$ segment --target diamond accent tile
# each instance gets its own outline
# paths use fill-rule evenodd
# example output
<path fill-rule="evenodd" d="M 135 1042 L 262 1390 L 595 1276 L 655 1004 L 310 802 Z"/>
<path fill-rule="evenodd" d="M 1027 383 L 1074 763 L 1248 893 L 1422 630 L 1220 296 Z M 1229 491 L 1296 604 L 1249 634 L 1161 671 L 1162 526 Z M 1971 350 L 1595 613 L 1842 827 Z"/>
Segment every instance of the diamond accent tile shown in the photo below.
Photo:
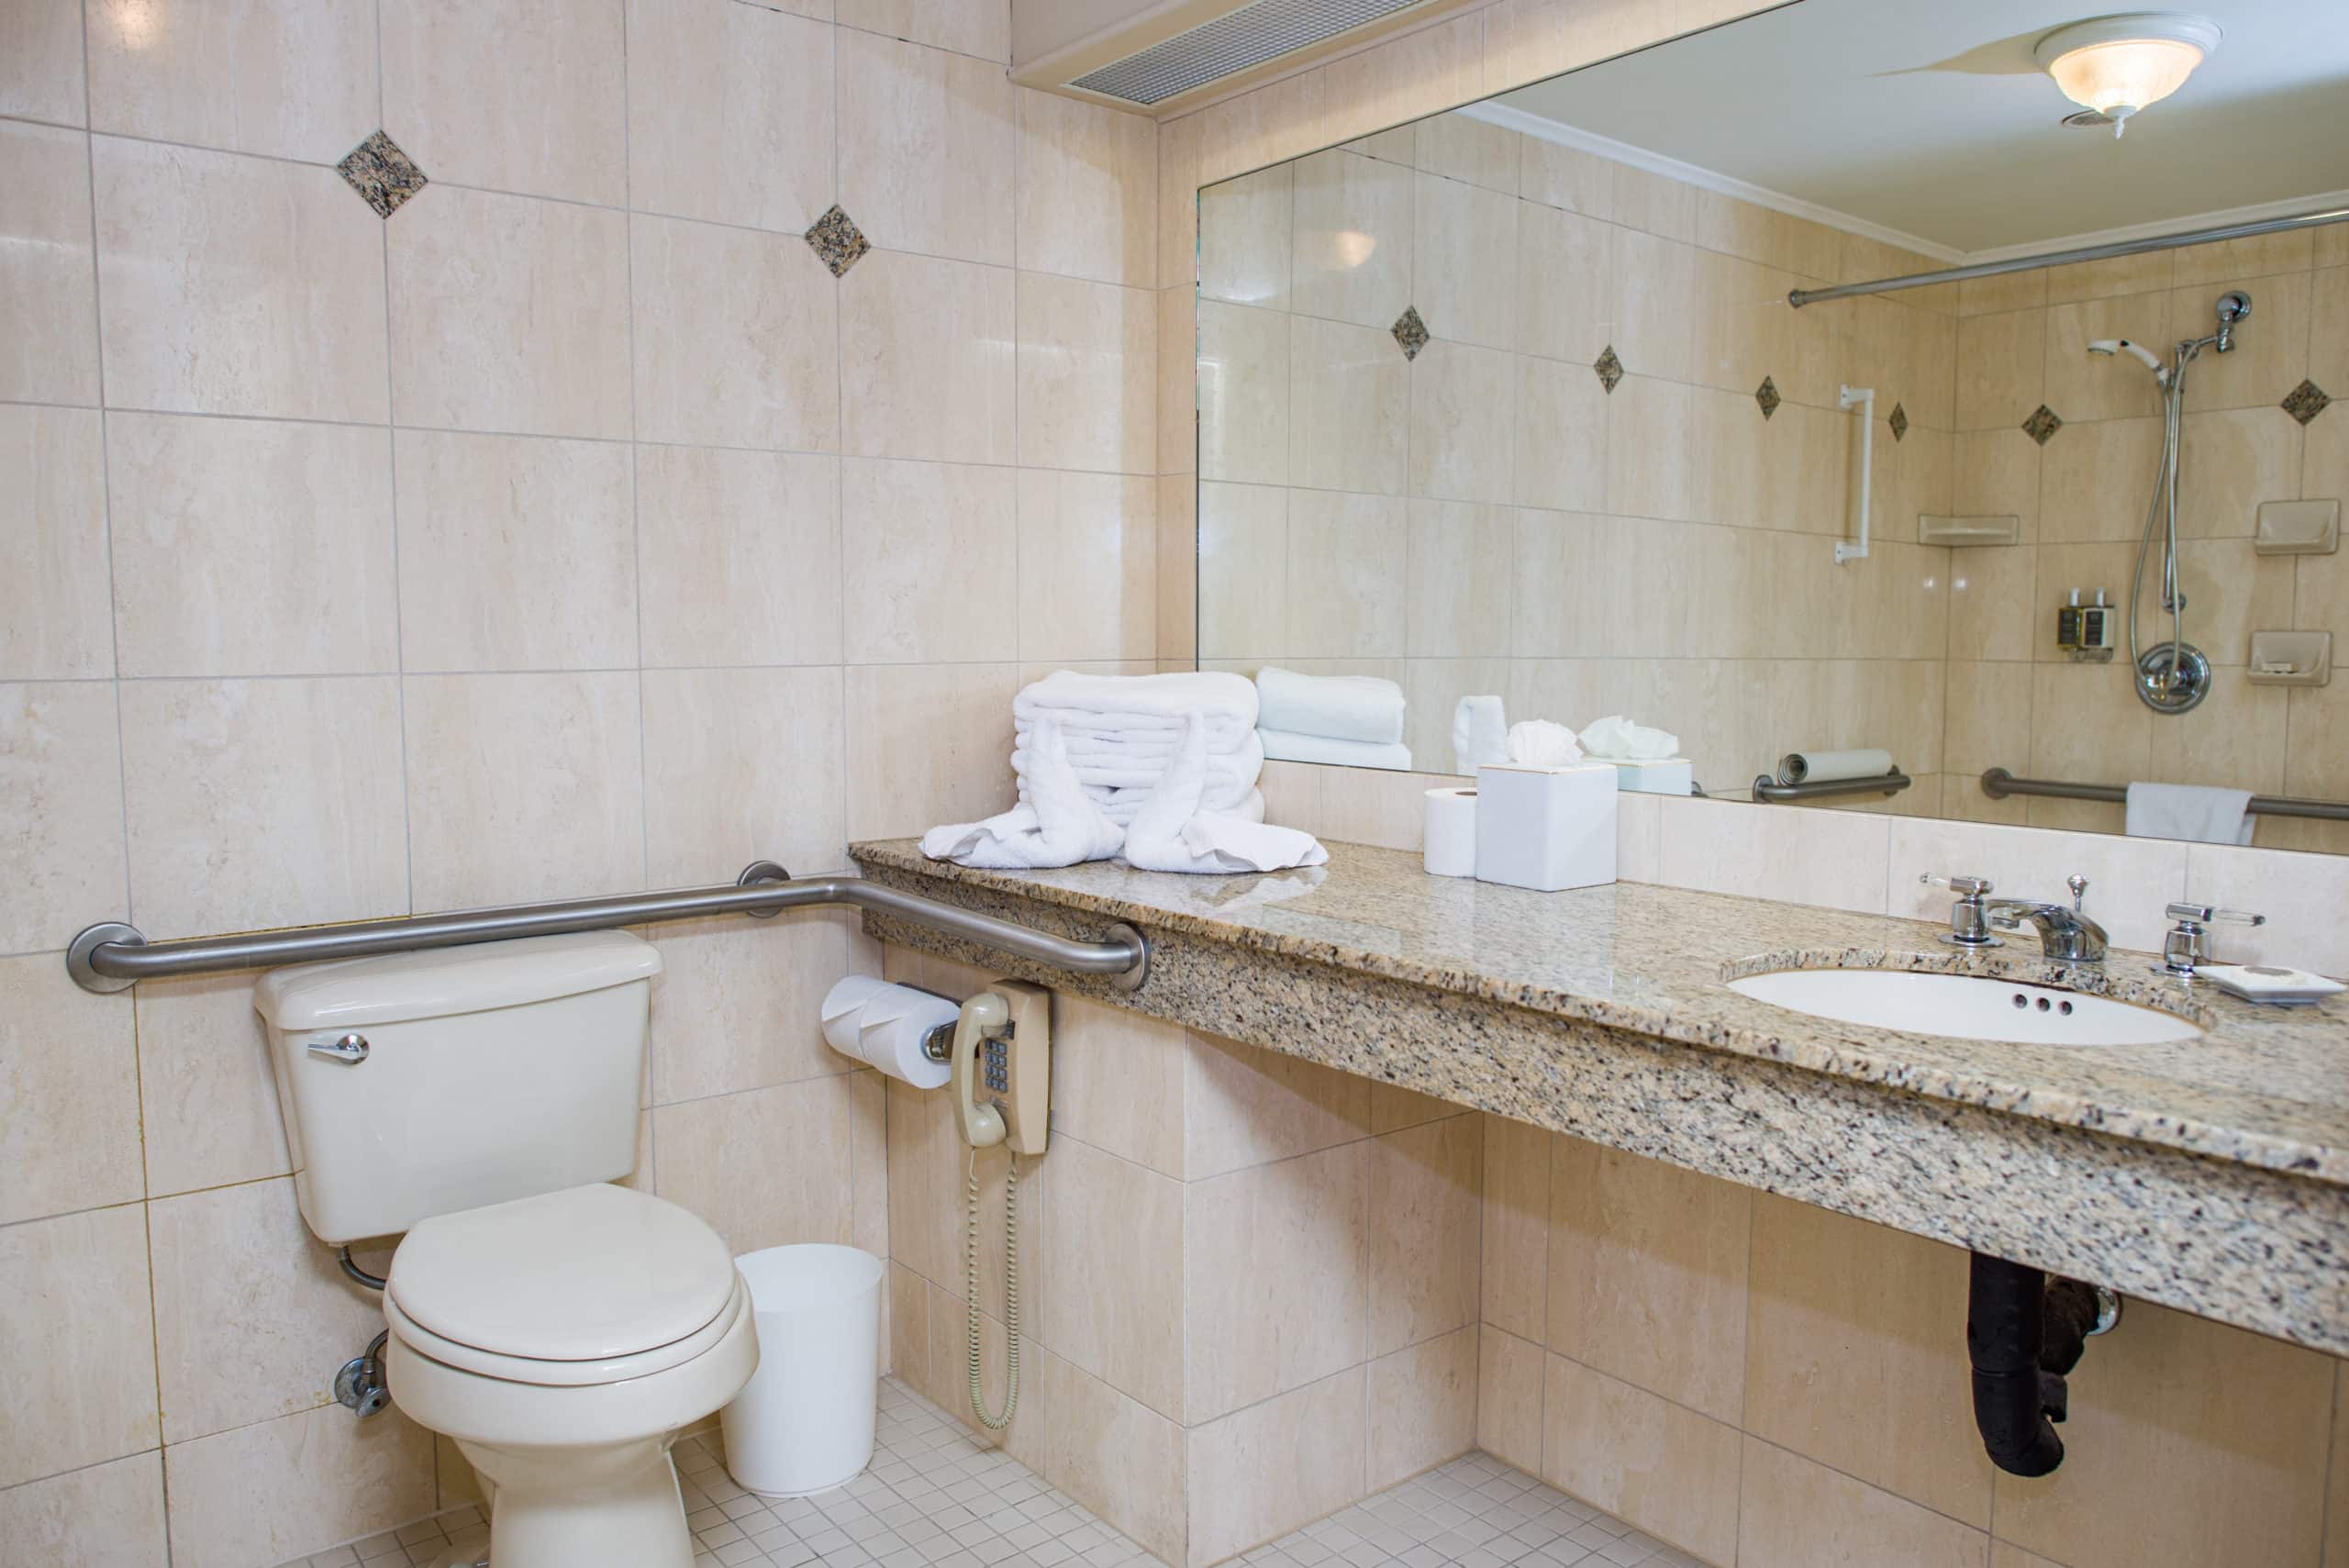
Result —
<path fill-rule="evenodd" d="M 428 184 L 427 176 L 381 128 L 363 140 L 336 165 L 338 172 L 380 217 L 386 218 Z"/>
<path fill-rule="evenodd" d="M 1593 366 L 1606 392 L 1611 394 L 1626 373 L 1625 369 L 1610 344 L 1604 349 Z"/>
<path fill-rule="evenodd" d="M 872 249 L 869 242 L 840 205 L 834 204 L 805 232 L 805 239 L 826 267 L 837 278 L 841 276 Z"/>
<path fill-rule="evenodd" d="M 2283 399 L 2280 407 L 2305 427 L 2330 405 L 2332 398 L 2310 380 L 2305 379 Z"/>
<path fill-rule="evenodd" d="M 2050 408 L 2043 403 L 2022 423 L 2021 428 L 2043 447 L 2062 427 L 2064 421 Z"/>
<path fill-rule="evenodd" d="M 1431 334 L 1415 306 L 1408 306 L 1389 330 L 1408 360 L 1414 360 L 1431 339 Z"/>
<path fill-rule="evenodd" d="M 1903 439 L 1910 424 L 1903 406 L 1897 401 L 1888 417 L 1889 427 L 1896 442 Z"/>
<path fill-rule="evenodd" d="M 1753 395 L 1765 420 L 1771 417 L 1783 400 L 1772 378 L 1766 375 Z"/>

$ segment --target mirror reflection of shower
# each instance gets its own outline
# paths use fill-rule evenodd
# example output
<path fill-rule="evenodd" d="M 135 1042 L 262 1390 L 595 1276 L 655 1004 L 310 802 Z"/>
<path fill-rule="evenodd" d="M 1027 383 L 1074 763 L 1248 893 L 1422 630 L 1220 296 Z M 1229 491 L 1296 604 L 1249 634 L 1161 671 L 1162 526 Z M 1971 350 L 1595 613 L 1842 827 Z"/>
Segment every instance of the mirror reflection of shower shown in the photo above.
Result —
<path fill-rule="evenodd" d="M 2183 617 L 2187 600 L 2180 588 L 2177 533 L 2177 478 L 2184 387 L 2188 367 L 2206 347 L 2221 353 L 2231 351 L 2235 326 L 2251 314 L 2251 299 L 2236 289 L 2221 295 L 2215 306 L 2216 328 L 2210 335 L 2177 341 L 2169 364 L 2143 346 L 2126 338 L 2091 340 L 2087 351 L 2108 357 L 2126 352 L 2153 373 L 2164 397 L 2164 439 L 2153 495 L 2135 564 L 2127 619 L 2136 695 L 2157 714 L 2179 715 L 2192 709 L 2210 693 L 2212 666 L 2203 651 L 2185 640 Z M 2141 645 L 2139 619 L 2147 555 L 2157 526 L 2165 535 L 2161 606 L 2170 617 L 2169 638 L 2150 650 Z"/>

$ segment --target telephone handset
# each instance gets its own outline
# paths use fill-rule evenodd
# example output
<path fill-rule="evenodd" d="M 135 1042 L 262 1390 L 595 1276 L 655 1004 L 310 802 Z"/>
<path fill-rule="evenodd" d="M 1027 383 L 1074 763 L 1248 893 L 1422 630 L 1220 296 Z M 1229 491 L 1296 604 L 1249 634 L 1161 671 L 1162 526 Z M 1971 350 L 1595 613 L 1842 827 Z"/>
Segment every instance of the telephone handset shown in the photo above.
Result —
<path fill-rule="evenodd" d="M 962 1005 L 951 1045 L 951 1084 L 958 1130 L 971 1150 L 967 1183 L 965 1290 L 969 1388 L 974 1416 L 990 1431 L 1008 1427 L 1017 1408 L 1019 1385 L 1018 1188 L 1019 1156 L 1044 1153 L 1048 1136 L 1050 1074 L 1050 993 L 1039 985 L 999 979 Z M 982 1324 L 978 1288 L 979 1149 L 1007 1143 L 1011 1155 L 1005 1184 L 1005 1322 L 1008 1361 L 1005 1404 L 999 1415 L 987 1410 L 983 1396 Z"/>

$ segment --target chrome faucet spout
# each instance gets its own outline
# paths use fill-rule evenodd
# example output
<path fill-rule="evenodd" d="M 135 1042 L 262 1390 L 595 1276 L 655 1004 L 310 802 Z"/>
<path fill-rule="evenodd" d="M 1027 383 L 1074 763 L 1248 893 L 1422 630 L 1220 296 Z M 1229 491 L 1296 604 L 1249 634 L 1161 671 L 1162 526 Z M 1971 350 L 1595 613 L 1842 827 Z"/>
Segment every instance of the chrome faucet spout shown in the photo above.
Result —
<path fill-rule="evenodd" d="M 2013 929 L 2027 922 L 2039 933 L 2043 957 L 2068 962 L 2103 962 L 2110 943 L 2106 930 L 2093 919 L 2065 905 L 2033 900 L 2000 898 L 1987 901 L 1984 906 L 1990 925 L 2001 929 Z"/>

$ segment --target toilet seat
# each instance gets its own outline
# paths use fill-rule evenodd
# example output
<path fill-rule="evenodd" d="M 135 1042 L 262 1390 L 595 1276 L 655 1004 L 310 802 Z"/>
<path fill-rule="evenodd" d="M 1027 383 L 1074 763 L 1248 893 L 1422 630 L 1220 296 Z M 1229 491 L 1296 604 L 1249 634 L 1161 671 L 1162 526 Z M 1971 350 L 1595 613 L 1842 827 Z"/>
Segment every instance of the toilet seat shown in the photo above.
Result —
<path fill-rule="evenodd" d="M 595 1184 L 435 1218 L 412 1229 L 395 1252 L 383 1300 L 391 1332 L 424 1357 L 478 1375 L 543 1386 L 583 1386 L 645 1376 L 687 1362 L 720 1341 L 747 1308 L 747 1294 L 723 1241 L 702 1221 L 673 1203 L 607 1184 Z"/>

